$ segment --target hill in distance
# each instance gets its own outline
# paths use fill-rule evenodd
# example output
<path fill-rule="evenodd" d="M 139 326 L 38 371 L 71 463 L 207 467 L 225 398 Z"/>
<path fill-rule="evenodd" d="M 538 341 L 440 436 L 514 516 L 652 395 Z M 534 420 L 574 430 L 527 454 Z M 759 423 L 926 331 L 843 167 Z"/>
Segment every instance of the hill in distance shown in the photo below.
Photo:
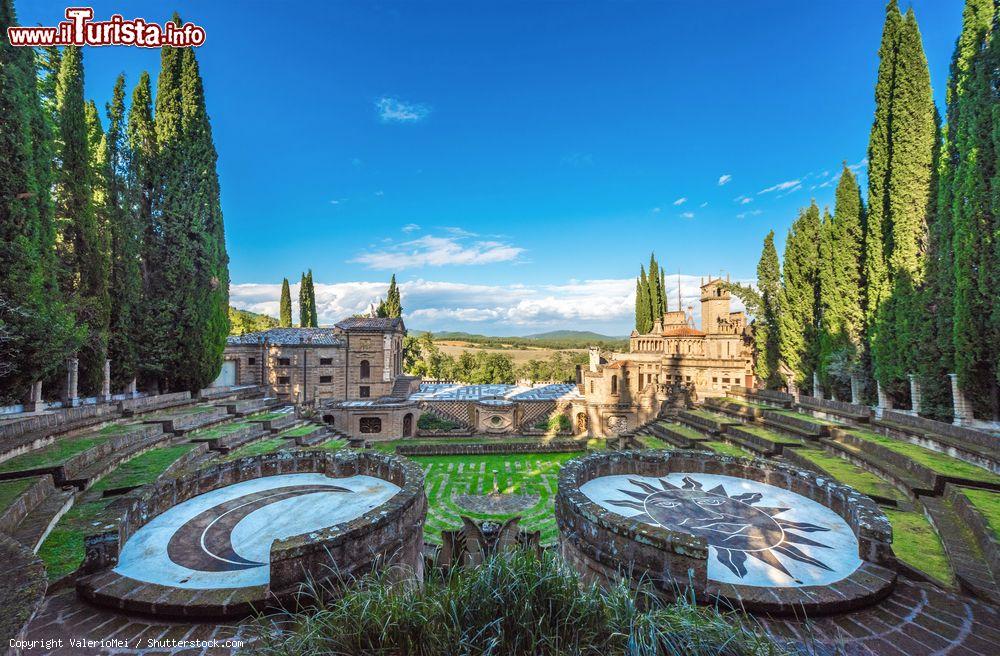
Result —
<path fill-rule="evenodd" d="M 627 346 L 628 338 L 609 336 L 589 331 L 559 330 L 520 336 L 492 336 L 460 332 L 432 332 L 435 341 L 458 341 L 485 346 L 513 346 L 544 347 L 562 349 L 583 349 L 593 345 L 608 348 Z M 410 330 L 411 335 L 419 335 L 429 331 Z"/>

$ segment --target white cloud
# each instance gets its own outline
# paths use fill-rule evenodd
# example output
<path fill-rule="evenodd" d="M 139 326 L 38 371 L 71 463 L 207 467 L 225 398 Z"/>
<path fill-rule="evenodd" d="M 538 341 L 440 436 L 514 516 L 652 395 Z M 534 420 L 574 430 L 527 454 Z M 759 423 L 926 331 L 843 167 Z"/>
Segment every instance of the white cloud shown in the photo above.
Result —
<path fill-rule="evenodd" d="M 673 206 L 678 206 L 682 205 L 687 202 L 688 199 L 685 197 L 681 197 L 677 199 L 673 202 Z"/>
<path fill-rule="evenodd" d="M 743 219 L 749 216 L 756 216 L 764 213 L 760 210 L 754 210 L 750 211 L 738 213 L 736 216 L 737 219 Z"/>
<path fill-rule="evenodd" d="M 699 208 L 704 208 L 708 206 L 709 204 L 707 201 L 702 203 L 699 206 Z"/>
<path fill-rule="evenodd" d="M 718 186 L 723 186 L 728 183 L 732 180 L 732 174 L 722 174 L 718 179 Z"/>
<path fill-rule="evenodd" d="M 475 240 L 466 234 L 457 234 L 450 236 L 436 236 L 428 235 L 412 240 L 390 245 L 381 250 L 373 250 L 359 254 L 350 261 L 363 264 L 373 269 L 392 270 L 396 271 L 427 266 L 468 265 L 480 265 L 516 261 L 525 249 L 504 242 L 493 240 Z"/>
<path fill-rule="evenodd" d="M 782 191 L 793 188 L 801 183 L 801 179 L 796 179 L 775 184 L 758 192 L 759 195 L 770 193 L 777 191 Z"/>
<path fill-rule="evenodd" d="M 374 192 L 374 195 L 377 197 L 381 197 L 384 195 L 384 191 L 382 190 L 378 190 Z"/>
<path fill-rule="evenodd" d="M 692 212 L 685 212 L 680 214 L 680 216 L 685 219 L 691 219 L 695 218 L 695 214 Z"/>
<path fill-rule="evenodd" d="M 402 227 L 402 232 L 407 233 L 411 233 L 420 230 L 421 226 L 414 223 L 410 223 Z"/>
<path fill-rule="evenodd" d="M 630 331 L 634 320 L 634 278 L 616 279 L 572 280 L 556 284 L 483 285 L 418 279 L 400 282 L 405 321 L 410 328 L 436 330 L 472 330 L 494 334 L 521 334 L 554 328 L 595 329 L 610 334 L 625 335 Z M 385 294 L 387 282 L 383 280 L 314 284 L 320 325 L 331 325 L 353 314 L 367 311 L 370 305 Z M 246 283 L 230 285 L 230 300 L 234 307 L 277 316 L 281 284 Z M 683 307 L 692 306 L 695 319 L 700 315 L 700 276 L 668 274 L 665 278 L 669 309 L 677 309 L 677 292 L 679 281 Z M 297 313 L 297 283 L 292 287 L 293 309 Z M 734 298 L 733 311 L 743 308 Z"/>
<path fill-rule="evenodd" d="M 653 207 L 651 211 L 652 213 L 657 214 L 661 212 L 661 207 Z"/>
<path fill-rule="evenodd" d="M 753 198 L 748 197 L 744 195 L 742 195 L 735 198 L 734 201 L 742 205 L 745 205 L 753 202 Z"/>
<path fill-rule="evenodd" d="M 376 110 L 382 122 L 398 122 L 403 123 L 418 122 L 430 115 L 431 109 L 428 105 L 403 101 L 396 98 L 384 96 L 375 101 Z"/>

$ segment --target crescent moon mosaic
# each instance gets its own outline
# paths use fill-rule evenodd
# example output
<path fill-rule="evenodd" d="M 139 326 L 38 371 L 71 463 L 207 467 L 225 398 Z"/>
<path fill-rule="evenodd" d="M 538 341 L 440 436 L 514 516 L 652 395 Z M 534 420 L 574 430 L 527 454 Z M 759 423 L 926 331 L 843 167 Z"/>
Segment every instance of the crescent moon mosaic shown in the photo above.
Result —
<path fill-rule="evenodd" d="M 616 475 L 596 478 L 581 486 L 581 492 L 606 509 L 652 524 L 705 539 L 709 549 L 708 578 L 722 582 L 753 586 L 786 587 L 829 584 L 846 577 L 861 565 L 856 537 L 845 521 L 830 509 L 805 497 L 771 485 L 734 477 L 703 474 L 671 474 L 661 478 Z"/>
<path fill-rule="evenodd" d="M 330 478 L 317 473 L 269 476 L 231 485 L 192 498 L 167 510 L 139 529 L 124 545 L 115 572 L 133 579 L 175 587 L 212 589 L 260 585 L 268 583 L 270 547 L 273 541 L 315 531 L 356 518 L 387 501 L 400 490 L 398 486 L 378 478 L 361 475 L 343 478 Z"/>

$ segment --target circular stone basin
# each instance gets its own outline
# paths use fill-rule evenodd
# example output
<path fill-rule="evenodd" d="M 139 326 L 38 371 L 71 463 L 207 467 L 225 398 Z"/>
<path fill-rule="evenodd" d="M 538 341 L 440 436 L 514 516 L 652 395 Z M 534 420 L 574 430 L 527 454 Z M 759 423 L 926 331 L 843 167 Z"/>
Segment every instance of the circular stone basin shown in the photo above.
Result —
<path fill-rule="evenodd" d="M 672 473 L 662 477 L 623 475 L 603 476 L 591 480 L 579 488 L 586 497 L 612 512 L 673 531 L 683 532 L 705 539 L 709 551 L 707 574 L 709 580 L 752 586 L 783 587 L 830 584 L 847 577 L 861 565 L 856 537 L 848 524 L 829 508 L 798 494 L 761 482 L 721 475 Z"/>
<path fill-rule="evenodd" d="M 194 589 L 234 588 L 267 584 L 270 576 L 270 549 L 273 542 L 352 520 L 387 501 L 401 490 L 397 485 L 371 476 L 360 475 L 343 478 L 332 478 L 320 473 L 301 473 L 266 477 L 229 485 L 192 498 L 167 510 L 140 528 L 123 546 L 115 572 L 137 580 L 172 587 Z"/>
<path fill-rule="evenodd" d="M 816 614 L 847 611 L 876 602 L 890 593 L 896 577 L 889 522 L 871 499 L 828 478 L 769 460 L 738 458 L 696 451 L 644 450 L 593 453 L 567 462 L 560 471 L 555 507 L 561 554 L 587 580 L 599 583 L 627 580 L 634 585 L 649 584 L 667 598 L 690 593 L 702 603 L 722 602 L 750 611 L 779 614 Z"/>

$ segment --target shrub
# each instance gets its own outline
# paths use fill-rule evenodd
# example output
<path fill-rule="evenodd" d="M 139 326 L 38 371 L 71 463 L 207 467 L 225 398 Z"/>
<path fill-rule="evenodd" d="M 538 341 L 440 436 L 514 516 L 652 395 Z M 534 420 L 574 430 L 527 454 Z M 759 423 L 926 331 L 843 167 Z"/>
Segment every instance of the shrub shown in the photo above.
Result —
<path fill-rule="evenodd" d="M 636 594 L 623 583 L 609 590 L 582 586 L 579 576 L 557 556 L 548 552 L 540 558 L 517 550 L 496 556 L 476 568 L 454 570 L 448 575 L 430 571 L 422 585 L 396 583 L 384 573 L 369 576 L 344 591 L 336 601 L 322 602 L 307 610 L 258 620 L 249 649 L 256 654 L 285 656 L 319 654 L 443 656 L 457 654 L 584 656 L 725 655 L 768 655 L 791 653 L 751 625 L 745 616 L 697 606 L 687 600 L 667 604 L 643 588 Z"/>
<path fill-rule="evenodd" d="M 434 414 L 425 412 L 419 418 L 417 423 L 418 429 L 429 430 L 451 430 L 461 427 L 457 423 Z"/>
<path fill-rule="evenodd" d="M 534 428 L 546 431 L 553 434 L 564 432 L 568 432 L 572 430 L 572 423 L 569 417 L 563 414 L 553 414 L 547 420 L 542 420 L 535 424 Z"/>

